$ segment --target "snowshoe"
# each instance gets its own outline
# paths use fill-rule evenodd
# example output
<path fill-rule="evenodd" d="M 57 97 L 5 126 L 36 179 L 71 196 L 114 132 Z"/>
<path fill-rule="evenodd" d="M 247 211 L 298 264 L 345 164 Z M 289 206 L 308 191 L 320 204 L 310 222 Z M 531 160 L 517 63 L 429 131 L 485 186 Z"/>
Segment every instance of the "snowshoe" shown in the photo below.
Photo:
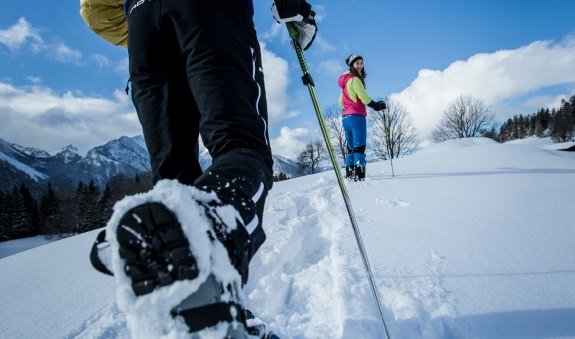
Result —
<path fill-rule="evenodd" d="M 214 219 L 206 214 L 205 204 L 214 196 L 196 189 L 171 182 L 160 184 L 144 195 L 126 198 L 116 205 L 114 214 L 108 225 L 107 230 L 112 252 L 111 269 L 117 283 L 117 305 L 126 315 L 127 322 L 133 337 L 146 338 L 167 336 L 196 338 L 205 335 L 214 337 L 242 339 L 251 337 L 242 305 L 244 298 L 241 288 L 241 277 L 231 262 L 226 249 L 216 236 Z M 228 214 L 219 220 L 236 220 Z"/>
<path fill-rule="evenodd" d="M 106 232 L 107 231 L 103 230 L 98 233 L 96 240 L 93 245 L 91 249 L 90 256 L 90 260 L 93 267 L 100 272 L 108 275 L 113 276 L 111 265 L 111 250 L 109 242 L 106 239 Z"/>

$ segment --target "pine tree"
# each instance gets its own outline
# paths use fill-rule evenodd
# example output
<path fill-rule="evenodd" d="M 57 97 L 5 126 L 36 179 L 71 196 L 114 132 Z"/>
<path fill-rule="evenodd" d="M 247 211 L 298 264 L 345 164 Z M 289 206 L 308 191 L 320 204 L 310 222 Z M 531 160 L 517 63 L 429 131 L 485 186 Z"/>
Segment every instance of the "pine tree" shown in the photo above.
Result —
<path fill-rule="evenodd" d="M 25 184 L 21 184 L 19 191 L 21 197 L 25 212 L 24 212 L 29 223 L 27 226 L 27 236 L 35 236 L 40 234 L 40 219 L 39 214 L 38 205 L 35 199 L 33 198 L 29 189 Z"/>
<path fill-rule="evenodd" d="M 108 221 L 111 217 L 113 210 L 112 192 L 109 185 L 107 184 L 102 195 L 102 196 L 98 202 L 99 217 L 98 222 L 98 227 L 104 227 Z"/>
<path fill-rule="evenodd" d="M 551 135 L 554 140 L 558 142 L 565 142 L 571 140 L 573 136 L 575 123 L 573 116 L 571 112 L 571 104 L 563 100 L 562 100 L 560 109 L 555 113 L 552 124 L 551 129 Z"/>
<path fill-rule="evenodd" d="M 87 186 L 80 183 L 77 190 L 76 195 L 78 210 L 78 221 L 75 232 L 81 233 L 98 228 L 100 220 L 99 215 L 99 208 L 98 204 L 99 196 L 99 190 L 94 181 L 92 179 Z"/>
<path fill-rule="evenodd" d="M 542 108 L 536 114 L 534 119 L 535 123 L 535 128 L 534 135 L 538 137 L 543 137 L 544 133 L 547 128 L 547 122 L 545 118 L 545 112 Z"/>
<path fill-rule="evenodd" d="M 81 181 L 77 185 L 76 191 L 74 197 L 74 202 L 76 217 L 76 223 L 73 228 L 73 233 L 81 233 L 86 231 L 88 223 L 87 221 L 89 217 L 88 217 L 90 205 L 90 200 L 88 197 L 88 186 Z"/>
<path fill-rule="evenodd" d="M 0 192 L 0 242 L 12 239 L 11 224 L 9 220 L 9 214 L 8 212 L 10 207 L 8 203 L 9 199 L 9 195 L 2 192 Z"/>
<path fill-rule="evenodd" d="M 46 190 L 43 194 L 41 198 L 40 207 L 40 224 L 41 222 L 40 233 L 45 234 L 51 235 L 59 233 L 60 225 L 56 224 L 57 215 L 61 213 L 61 202 L 52 187 L 52 184 L 49 182 Z"/>
<path fill-rule="evenodd" d="M 489 138 L 499 143 L 500 137 L 498 134 L 494 125 L 492 125 L 490 129 L 483 132 L 482 136 L 486 138 Z"/>
<path fill-rule="evenodd" d="M 8 203 L 8 217 L 9 223 L 8 227 L 11 227 L 12 239 L 16 239 L 26 237 L 29 235 L 28 229 L 31 222 L 31 217 L 27 212 L 24 206 L 24 202 L 18 188 L 14 187 L 10 195 Z"/>
<path fill-rule="evenodd" d="M 151 188 L 152 178 L 151 172 L 145 173 L 147 172 L 141 172 L 143 173 L 138 173 L 134 178 L 134 179 L 130 184 L 130 189 L 128 193 L 130 195 L 131 195 L 148 191 Z"/>
<path fill-rule="evenodd" d="M 54 217 L 52 223 L 54 226 L 54 230 L 58 236 L 64 236 L 70 234 L 77 233 L 79 223 L 78 202 L 78 194 L 74 193 L 73 195 L 61 198 L 59 211 Z"/>
<path fill-rule="evenodd" d="M 513 121 L 510 117 L 500 128 L 500 142 L 505 142 L 509 141 L 514 140 L 514 132 Z"/>
<path fill-rule="evenodd" d="M 575 141 L 575 135 L 574 136 L 575 132 L 575 95 L 574 95 L 570 98 L 569 103 L 570 112 L 572 124 L 571 126 L 572 134 L 572 141 Z"/>
<path fill-rule="evenodd" d="M 513 140 L 522 139 L 521 132 L 521 124 L 522 116 L 515 115 L 513 118 Z"/>
<path fill-rule="evenodd" d="M 277 182 L 280 181 L 289 180 L 290 178 L 284 172 L 280 172 L 276 175 L 274 175 L 273 180 L 273 181 Z"/>

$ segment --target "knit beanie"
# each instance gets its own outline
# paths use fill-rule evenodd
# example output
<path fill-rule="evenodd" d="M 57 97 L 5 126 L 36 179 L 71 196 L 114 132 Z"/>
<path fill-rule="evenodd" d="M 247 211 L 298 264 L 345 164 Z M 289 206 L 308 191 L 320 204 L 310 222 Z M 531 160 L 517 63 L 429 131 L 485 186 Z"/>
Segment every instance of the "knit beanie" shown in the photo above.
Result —
<path fill-rule="evenodd" d="M 358 54 L 351 54 L 345 61 L 346 64 L 351 67 L 351 64 L 352 66 L 354 62 L 360 59 L 364 60 L 363 59 L 362 56 L 361 56 Z"/>

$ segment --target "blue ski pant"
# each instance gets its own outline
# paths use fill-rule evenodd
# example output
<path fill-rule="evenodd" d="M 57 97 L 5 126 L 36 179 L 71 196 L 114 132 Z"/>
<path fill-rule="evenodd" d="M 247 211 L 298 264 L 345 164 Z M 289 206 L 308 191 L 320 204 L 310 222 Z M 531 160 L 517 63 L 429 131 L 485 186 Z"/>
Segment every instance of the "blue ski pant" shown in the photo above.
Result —
<path fill-rule="evenodd" d="M 349 115 L 343 116 L 342 120 L 342 124 L 344 131 L 348 148 L 348 153 L 346 157 L 346 166 L 359 165 L 365 168 L 366 164 L 365 148 L 366 144 L 366 117 L 358 114 L 353 114 Z"/>

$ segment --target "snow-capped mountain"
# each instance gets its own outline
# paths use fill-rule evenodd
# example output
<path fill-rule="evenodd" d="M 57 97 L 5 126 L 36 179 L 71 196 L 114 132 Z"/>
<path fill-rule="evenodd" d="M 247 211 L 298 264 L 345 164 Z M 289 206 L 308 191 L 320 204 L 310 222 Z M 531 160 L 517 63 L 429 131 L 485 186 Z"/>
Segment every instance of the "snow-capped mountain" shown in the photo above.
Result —
<path fill-rule="evenodd" d="M 274 160 L 273 171 L 275 176 L 281 172 L 285 174 L 289 177 L 294 178 L 300 176 L 300 170 L 298 164 L 294 161 L 284 157 L 277 155 L 272 156 Z"/>
<path fill-rule="evenodd" d="M 81 157 L 80 153 L 76 147 L 72 145 L 68 145 L 59 151 L 54 155 L 54 157 L 60 160 L 64 163 L 68 163 L 77 161 L 82 158 Z"/>
<path fill-rule="evenodd" d="M 151 171 L 147 150 L 131 138 L 124 136 L 111 141 L 101 146 L 96 147 L 88 151 L 86 155 L 77 160 L 73 161 L 75 171 L 68 173 L 61 173 L 61 175 L 66 176 L 73 182 L 88 182 L 92 180 L 100 187 L 104 187 L 110 178 L 122 173 L 131 178 L 139 173 Z"/>
<path fill-rule="evenodd" d="M 110 179 L 119 174 L 123 174 L 131 178 L 139 173 L 150 171 L 149 159 L 143 135 L 132 137 L 124 136 L 92 149 L 83 156 L 74 145 L 68 145 L 59 151 L 52 154 L 40 149 L 32 147 L 26 147 L 11 143 L 0 138 L 0 179 L 2 183 L 0 191 L 8 191 L 25 183 L 34 192 L 39 193 L 50 182 L 58 189 L 68 190 L 75 188 L 80 181 L 87 183 L 92 179 L 102 189 Z M 286 158 L 274 155 L 274 174 L 284 173 L 290 177 L 298 177 L 298 167 L 295 162 Z M 211 157 L 206 149 L 200 144 L 200 166 L 205 169 L 211 164 Z"/>
<path fill-rule="evenodd" d="M 32 156 L 40 158 L 47 158 L 51 156 L 47 151 L 40 149 L 32 147 L 26 147 L 15 144 L 12 144 L 13 147 L 26 154 Z"/>
<path fill-rule="evenodd" d="M 112 176 L 123 173 L 130 177 L 142 172 L 150 171 L 148 156 L 138 137 L 132 138 L 122 137 L 92 149 L 83 157 L 75 146 L 69 145 L 52 155 L 45 151 L 35 148 L 22 146 L 0 139 L 0 179 L 2 183 L 0 190 L 6 191 L 25 183 L 32 191 L 37 193 L 43 189 L 48 182 L 52 182 L 56 189 L 66 190 L 74 187 L 81 181 L 87 183 L 92 179 L 98 186 L 103 187 Z"/>
<path fill-rule="evenodd" d="M 36 157 L 26 152 L 27 148 L 12 144 L 0 138 L 0 173 L 1 191 L 7 191 L 19 186 L 23 183 L 30 187 L 33 190 L 39 187 L 40 183 L 50 177 L 39 167 L 40 159 L 44 157 Z M 34 154 L 38 154 L 38 152 L 31 152 Z"/>

